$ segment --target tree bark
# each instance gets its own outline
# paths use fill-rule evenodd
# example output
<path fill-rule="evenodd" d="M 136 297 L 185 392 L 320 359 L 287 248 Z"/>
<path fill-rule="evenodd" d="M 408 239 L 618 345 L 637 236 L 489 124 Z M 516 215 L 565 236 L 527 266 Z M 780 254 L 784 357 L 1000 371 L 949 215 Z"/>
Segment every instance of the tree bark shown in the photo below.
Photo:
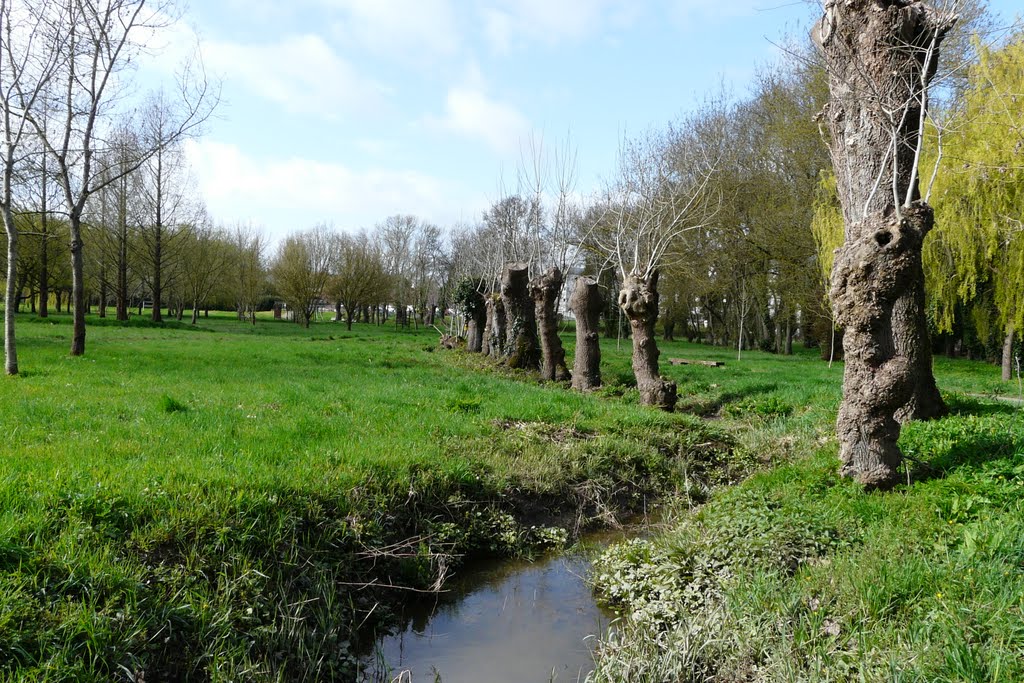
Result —
<path fill-rule="evenodd" d="M 945 410 L 934 384 L 923 302 L 922 243 L 934 221 L 932 208 L 920 200 L 916 166 L 928 85 L 938 62 L 938 45 L 955 20 L 915 0 L 829 0 L 812 34 L 821 48 L 829 78 L 830 100 L 821 114 L 830 134 L 829 142 L 844 219 L 844 243 L 836 255 L 830 293 L 838 322 L 845 328 L 844 347 L 846 359 L 842 402 L 837 422 L 840 445 L 841 473 L 871 487 L 888 487 L 896 483 L 902 455 L 896 443 L 901 429 L 896 418 L 940 413 Z"/>
<path fill-rule="evenodd" d="M 498 359 L 503 358 L 506 341 L 507 315 L 504 303 L 499 294 L 492 294 L 487 301 L 489 333 L 486 337 L 489 356 Z"/>
<path fill-rule="evenodd" d="M 1011 324 L 1006 325 L 1006 334 L 1003 345 L 1001 364 L 1001 377 L 1003 381 L 1010 381 L 1013 376 L 1013 349 L 1015 334 L 1015 327 Z"/>
<path fill-rule="evenodd" d="M 594 278 L 579 277 L 569 304 L 576 320 L 576 346 L 572 379 L 572 387 L 579 391 L 591 391 L 601 386 L 600 358 L 600 317 L 604 307 L 598 283 Z"/>
<path fill-rule="evenodd" d="M 481 296 L 473 310 L 468 314 L 467 329 L 467 351 L 474 353 L 484 353 L 485 337 L 488 330 L 487 324 L 488 310 Z"/>
<path fill-rule="evenodd" d="M 529 292 L 528 266 L 524 263 L 514 263 L 506 266 L 502 275 L 501 294 L 507 320 L 505 334 L 504 357 L 510 368 L 533 370 L 539 369 L 541 356 L 534 303 Z"/>
<path fill-rule="evenodd" d="M 541 378 L 550 381 L 565 381 L 571 378 L 565 359 L 565 352 L 558 334 L 558 323 L 556 309 L 564 282 L 562 273 L 557 267 L 553 267 L 530 284 L 530 292 L 534 302 L 541 352 Z"/>
<path fill-rule="evenodd" d="M 81 233 L 81 215 L 73 210 L 69 215 L 70 250 L 72 277 L 72 290 L 69 304 L 72 314 L 72 338 L 70 350 L 70 356 L 80 356 L 85 354 L 86 330 L 85 318 L 86 312 L 85 295 L 83 243 Z"/>
<path fill-rule="evenodd" d="M 4 206 L 4 220 L 7 237 L 7 264 L 5 296 L 4 337 L 5 359 L 5 371 L 7 375 L 17 375 L 19 371 L 17 353 L 15 330 L 15 320 L 18 307 L 18 282 L 17 271 L 18 249 L 18 232 L 14 222 L 13 214 L 9 206 Z"/>
<path fill-rule="evenodd" d="M 676 383 L 662 379 L 659 373 L 658 359 L 660 353 L 656 345 L 655 326 L 657 320 L 659 299 L 657 288 L 659 274 L 656 269 L 647 279 L 637 275 L 631 275 L 624 280 L 618 301 L 620 307 L 629 319 L 633 344 L 632 365 L 642 404 L 657 407 L 667 411 L 673 411 L 677 398 Z"/>

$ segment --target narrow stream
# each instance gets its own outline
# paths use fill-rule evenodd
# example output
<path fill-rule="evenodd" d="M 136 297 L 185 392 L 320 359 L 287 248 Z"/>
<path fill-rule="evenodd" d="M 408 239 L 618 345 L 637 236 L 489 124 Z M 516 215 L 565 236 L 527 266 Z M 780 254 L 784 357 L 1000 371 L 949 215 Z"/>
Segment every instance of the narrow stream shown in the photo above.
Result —
<path fill-rule="evenodd" d="M 583 681 L 593 667 L 592 651 L 598 636 L 603 635 L 614 616 L 597 605 L 585 580 L 595 546 L 601 547 L 624 536 L 621 532 L 588 539 L 585 550 L 547 556 L 535 561 L 509 561 L 474 567 L 463 579 L 454 581 L 450 591 L 437 602 L 411 607 L 405 615 L 405 629 L 379 639 L 375 653 L 364 660 L 363 682 L 377 683 L 458 683 L 486 681 L 490 683 L 562 683 Z"/>

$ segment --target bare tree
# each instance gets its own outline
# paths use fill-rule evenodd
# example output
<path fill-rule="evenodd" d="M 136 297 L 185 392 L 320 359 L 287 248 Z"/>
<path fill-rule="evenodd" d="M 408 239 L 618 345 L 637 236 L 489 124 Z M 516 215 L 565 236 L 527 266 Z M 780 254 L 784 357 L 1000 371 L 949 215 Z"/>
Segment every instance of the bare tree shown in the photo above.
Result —
<path fill-rule="evenodd" d="M 233 278 L 232 287 L 239 319 L 244 321 L 247 317 L 252 325 L 256 325 L 256 310 L 260 300 L 267 291 L 267 275 L 264 261 L 267 244 L 266 239 L 259 231 L 250 226 L 238 225 L 231 235 L 233 256 L 232 261 Z"/>
<path fill-rule="evenodd" d="M 668 141 L 651 134 L 645 138 L 624 144 L 620 152 L 619 171 L 614 183 L 608 189 L 605 204 L 610 215 L 607 224 L 610 232 L 597 237 L 620 271 L 623 284 L 618 296 L 619 306 L 629 319 L 633 345 L 632 365 L 642 403 L 671 411 L 676 404 L 676 384 L 660 377 L 655 330 L 659 309 L 658 279 L 674 243 L 683 233 L 703 227 L 714 215 L 718 205 L 708 185 L 716 169 L 717 161 L 708 155 L 697 135 L 673 142 L 674 155 L 667 154 Z"/>
<path fill-rule="evenodd" d="M 201 210 L 191 199 L 196 193 L 190 186 L 186 164 L 180 144 L 182 140 L 177 131 L 175 107 L 162 90 L 153 95 L 147 105 L 141 132 L 141 151 L 153 150 L 138 170 L 139 179 L 138 188 L 140 200 L 135 221 L 140 238 L 137 242 L 141 262 L 146 265 L 152 301 L 151 319 L 156 323 L 162 320 L 161 308 L 164 302 L 164 290 L 179 260 L 182 250 L 178 248 L 178 243 L 187 241 L 193 225 Z"/>
<path fill-rule="evenodd" d="M 831 296 L 839 323 L 844 326 L 845 367 L 843 397 L 837 424 L 842 474 L 869 486 L 882 487 L 896 483 L 902 455 L 897 445 L 900 429 L 896 414 L 902 411 L 929 417 L 945 410 L 932 376 L 930 347 L 924 309 L 924 280 L 921 256 L 923 240 L 934 224 L 933 210 L 919 191 L 919 166 L 928 107 L 928 89 L 939 62 L 939 46 L 958 18 L 952 11 L 936 9 L 918 0 L 829 0 L 812 34 L 821 49 L 829 75 L 830 99 L 823 112 L 844 218 L 844 244 L 837 253 L 831 281 Z"/>
<path fill-rule="evenodd" d="M 381 291 L 386 285 L 386 277 L 383 259 L 379 248 L 365 232 L 354 236 L 339 235 L 332 251 L 333 273 L 328 284 L 328 294 L 345 309 L 345 320 L 347 329 L 351 331 L 353 322 L 360 307 L 374 303 Z"/>
<path fill-rule="evenodd" d="M 185 295 L 192 309 L 191 325 L 197 323 L 199 310 L 220 282 L 231 261 L 233 245 L 226 231 L 211 226 L 204 215 L 200 221 L 185 234 L 182 250 L 182 277 Z"/>
<path fill-rule="evenodd" d="M 88 201 L 96 192 L 142 164 L 163 146 L 195 133 L 212 111 L 218 100 L 204 75 L 189 63 L 179 76 L 177 105 L 166 129 L 167 133 L 156 148 L 142 149 L 140 155 L 126 167 L 106 163 L 107 120 L 126 84 L 123 77 L 145 47 L 141 42 L 147 35 L 168 25 L 173 7 L 170 2 L 148 3 L 144 0 L 53 0 L 46 4 L 47 30 L 41 34 L 45 43 L 41 48 L 58 55 L 58 68 L 53 79 L 53 100 L 47 108 L 53 119 L 49 125 L 43 125 L 41 114 L 33 116 L 34 128 L 52 159 L 54 177 L 62 192 L 69 222 L 72 277 L 73 328 L 70 355 L 84 355 L 86 338 L 85 319 L 86 307 L 82 220 Z"/>
<path fill-rule="evenodd" d="M 15 331 L 15 319 L 19 297 L 18 255 L 19 233 L 14 214 L 14 184 L 30 150 L 25 143 L 31 130 L 31 113 L 43 98 L 58 65 L 63 45 L 59 42 L 49 43 L 50 51 L 40 47 L 46 27 L 45 12 L 31 9 L 16 0 L 0 0 L 0 101 L 3 132 L 2 159 L 0 163 L 0 207 L 7 239 L 7 272 L 4 327 L 5 341 L 5 373 L 13 376 L 19 371 Z"/>

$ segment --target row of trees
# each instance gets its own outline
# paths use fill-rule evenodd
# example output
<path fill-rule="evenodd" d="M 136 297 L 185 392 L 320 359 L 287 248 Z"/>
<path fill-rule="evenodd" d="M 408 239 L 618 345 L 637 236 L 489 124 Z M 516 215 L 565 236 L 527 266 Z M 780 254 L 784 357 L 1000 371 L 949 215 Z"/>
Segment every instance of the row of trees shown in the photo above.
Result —
<path fill-rule="evenodd" d="M 8 372 L 17 372 L 13 314 L 26 291 L 45 316 L 50 293 L 69 293 L 74 317 L 73 354 L 84 353 L 86 307 L 92 302 L 124 319 L 131 303 L 147 299 L 158 322 L 165 302 L 179 317 L 184 309 L 229 304 L 250 321 L 266 295 L 285 300 L 299 323 L 308 325 L 322 307 L 333 304 L 336 319 L 431 324 L 455 304 L 468 318 L 468 346 L 555 381 L 571 376 L 556 328 L 568 284 L 579 337 L 575 380 L 582 389 L 599 383 L 596 338 L 601 316 L 617 335 L 626 321 L 634 349 L 633 367 L 643 402 L 672 409 L 676 386 L 659 375 L 655 329 L 660 316 L 663 333 L 735 346 L 738 354 L 754 345 L 788 354 L 795 338 L 823 345 L 823 355 L 834 357 L 841 338 L 848 358 L 840 430 L 844 468 L 865 483 L 882 486 L 894 477 L 900 420 L 937 416 L 945 410 L 931 374 L 931 331 L 967 346 L 1001 338 L 1005 370 L 1024 319 L 1020 203 L 1022 40 L 986 48 L 963 37 L 986 20 L 981 5 L 958 0 L 938 9 L 915 0 L 830 2 L 811 35 L 817 47 L 793 48 L 794 59 L 758 75 L 750 96 L 737 102 L 721 96 L 669 127 L 621 142 L 618 168 L 602 190 L 585 200 L 577 194 L 574 156 L 569 142 L 553 150 L 536 140 L 527 145 L 513 183 L 475 224 L 446 231 L 413 216 L 396 215 L 357 235 L 321 227 L 288 236 L 268 260 L 265 240 L 253 231 L 215 229 L 190 190 L 178 146 L 207 116 L 214 101 L 204 80 L 187 71 L 177 98 L 156 94 L 132 116 L 115 114 L 127 66 L 144 46 L 135 37 L 164 21 L 165 9 L 137 0 L 51 0 L 32 5 L 1 0 L 3 55 L 0 65 L 6 151 L 1 200 L 8 244 L 5 336 Z M 930 84 L 941 83 L 939 106 L 932 106 Z"/>
<path fill-rule="evenodd" d="M 163 289 L 164 244 L 180 217 L 184 195 L 173 188 L 175 144 L 197 131 L 218 100 L 199 68 L 183 64 L 173 97 L 157 91 L 143 104 L 129 96 L 134 62 L 147 48 L 146 42 L 173 20 L 170 4 L 131 0 L 0 0 L 0 123 L 3 141 L 0 163 L 0 206 L 7 242 L 5 305 L 5 369 L 8 374 L 18 373 L 15 320 L 25 278 L 18 270 L 23 228 L 39 237 L 37 273 L 43 315 L 49 298 L 52 236 L 65 233 L 73 319 L 72 356 L 85 352 L 86 262 L 95 256 L 85 250 L 88 226 L 113 224 L 121 230 L 121 276 L 127 265 L 127 225 L 146 225 L 152 290 L 158 299 Z M 119 296 L 126 291 L 125 277 L 116 278 Z M 142 198 L 128 207 L 128 197 Z"/>

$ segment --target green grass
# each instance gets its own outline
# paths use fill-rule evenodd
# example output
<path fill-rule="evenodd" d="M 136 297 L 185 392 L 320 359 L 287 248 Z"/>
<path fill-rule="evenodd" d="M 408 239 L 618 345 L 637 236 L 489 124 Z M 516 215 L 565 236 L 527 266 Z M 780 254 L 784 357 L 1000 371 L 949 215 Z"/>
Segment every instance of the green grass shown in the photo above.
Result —
<path fill-rule="evenodd" d="M 436 349 L 437 333 L 320 324 L 307 331 L 289 323 L 266 321 L 254 328 L 225 316 L 202 320 L 198 327 L 173 323 L 91 324 L 86 357 L 68 358 L 70 322 L 57 315 L 47 320 L 24 318 L 18 328 L 22 376 L 0 380 L 0 429 L 6 436 L 0 467 L 0 680 L 110 680 L 145 673 L 146 680 L 316 680 L 350 676 L 362 635 L 389 618 L 388 606 L 407 594 L 380 584 L 424 590 L 467 557 L 524 553 L 551 541 L 544 524 L 586 521 L 610 510 L 638 507 L 683 481 L 682 468 L 722 480 L 697 460 L 729 461 L 730 437 L 692 416 L 662 414 L 629 402 L 582 395 L 474 366 L 479 360 Z M 628 368 L 625 349 L 615 363 Z"/>
<path fill-rule="evenodd" d="M 838 381 L 824 365 L 788 359 L 764 359 L 774 379 L 723 408 L 746 448 L 763 448 L 774 464 L 736 486 L 715 491 L 705 505 L 680 517 L 662 536 L 613 548 L 597 563 L 596 588 L 629 619 L 605 644 L 594 681 L 1017 681 L 1024 678 L 1024 410 L 976 397 L 1010 393 L 993 365 L 938 358 L 935 373 L 953 412 L 948 418 L 905 426 L 900 443 L 908 457 L 908 482 L 889 493 L 867 493 L 837 476 L 837 446 L 831 431 L 838 395 Z M 735 381 L 752 389 L 753 354 L 748 379 Z"/>
<path fill-rule="evenodd" d="M 811 350 L 784 357 L 677 343 L 662 344 L 662 372 L 678 382 L 681 412 L 669 415 L 639 406 L 630 371 L 628 341 L 603 340 L 605 388 L 589 397 L 493 366 L 487 359 L 436 349 L 437 334 L 319 323 L 309 330 L 267 319 L 254 328 L 224 315 L 189 325 L 90 321 L 87 356 L 68 358 L 68 318 L 21 319 L 18 330 L 22 377 L 0 379 L 0 429 L 6 437 L 0 467 L 0 681 L 161 680 L 320 680 L 351 677 L 362 639 L 406 593 L 382 584 L 425 590 L 452 568 L 474 556 L 527 553 L 563 536 L 538 527 L 593 519 L 670 494 L 673 530 L 608 553 L 596 583 L 635 620 L 607 642 L 596 678 L 602 680 L 1021 680 L 1024 648 L 1022 621 L 1024 430 L 1020 409 L 978 398 L 1015 393 L 991 365 L 936 359 L 938 379 L 956 414 L 903 431 L 911 482 L 890 493 L 866 494 L 836 476 L 835 413 L 839 403 L 842 365 L 826 366 Z M 725 367 L 669 366 L 672 357 L 726 361 Z"/>

